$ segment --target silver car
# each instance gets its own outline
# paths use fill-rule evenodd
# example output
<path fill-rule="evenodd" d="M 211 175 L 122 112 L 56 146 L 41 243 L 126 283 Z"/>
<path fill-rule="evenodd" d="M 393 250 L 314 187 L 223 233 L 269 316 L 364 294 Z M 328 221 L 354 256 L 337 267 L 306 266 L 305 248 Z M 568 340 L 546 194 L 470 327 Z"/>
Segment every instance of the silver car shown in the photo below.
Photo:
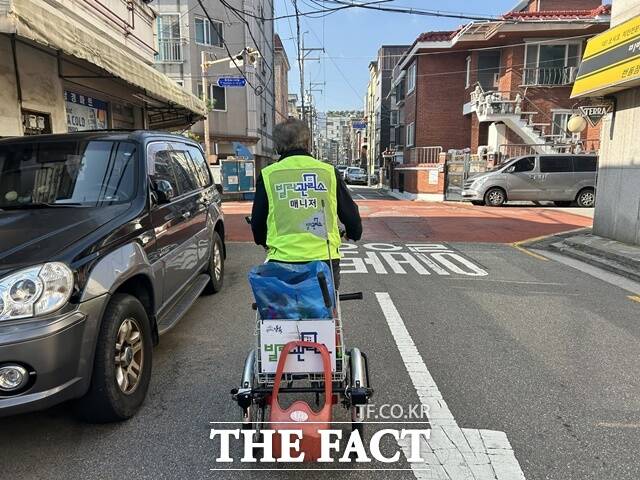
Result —
<path fill-rule="evenodd" d="M 597 155 L 571 154 L 540 154 L 514 158 L 484 173 L 471 177 L 464 183 L 462 197 L 476 205 L 500 206 L 509 201 L 552 201 L 558 206 L 569 206 L 575 201 L 579 207 L 593 207 L 595 203 L 597 164 L 598 159 Z"/>
<path fill-rule="evenodd" d="M 367 176 L 365 170 L 361 168 L 355 167 L 349 167 L 345 172 L 345 180 L 347 184 L 356 184 L 367 185 Z"/>

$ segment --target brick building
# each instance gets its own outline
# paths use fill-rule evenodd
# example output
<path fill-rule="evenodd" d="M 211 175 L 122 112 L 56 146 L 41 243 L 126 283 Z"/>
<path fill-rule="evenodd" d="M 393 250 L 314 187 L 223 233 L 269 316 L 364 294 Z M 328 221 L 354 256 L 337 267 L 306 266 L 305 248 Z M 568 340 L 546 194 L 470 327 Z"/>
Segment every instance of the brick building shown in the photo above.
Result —
<path fill-rule="evenodd" d="M 498 20 L 472 22 L 454 31 L 427 32 L 420 35 L 395 67 L 393 75 L 391 107 L 398 119 L 397 125 L 391 128 L 391 137 L 397 148 L 397 163 L 404 163 L 406 185 L 407 190 L 420 194 L 423 180 L 410 177 L 427 174 L 414 167 L 418 164 L 438 163 L 440 146 L 444 152 L 453 149 L 469 149 L 474 154 L 492 154 L 498 158 L 533 152 L 545 153 L 598 149 L 599 129 L 591 128 L 584 131 L 580 137 L 572 137 L 566 130 L 567 121 L 579 104 L 569 98 L 586 40 L 608 28 L 610 17 L 610 5 L 601 5 L 600 0 L 523 0 Z M 432 183 L 425 189 L 429 193 L 442 193 L 444 187 Z"/>

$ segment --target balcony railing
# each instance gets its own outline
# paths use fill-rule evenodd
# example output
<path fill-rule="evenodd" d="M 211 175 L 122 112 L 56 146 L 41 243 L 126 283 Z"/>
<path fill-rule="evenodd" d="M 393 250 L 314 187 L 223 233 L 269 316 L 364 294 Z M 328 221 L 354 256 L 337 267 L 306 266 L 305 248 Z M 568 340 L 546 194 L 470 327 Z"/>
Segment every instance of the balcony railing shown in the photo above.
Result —
<path fill-rule="evenodd" d="M 404 151 L 404 158 L 408 163 L 419 164 L 439 164 L 440 153 L 444 149 L 440 146 L 430 146 L 428 147 L 413 147 Z"/>
<path fill-rule="evenodd" d="M 573 66 L 571 67 L 547 67 L 525 68 L 523 70 L 523 85 L 530 86 L 534 85 L 549 86 L 559 86 L 572 84 L 575 80 L 577 74 L 578 68 Z"/>
<path fill-rule="evenodd" d="M 161 62 L 183 62 L 182 49 L 182 41 L 178 39 L 159 39 L 158 42 L 158 52 L 156 56 L 156 61 Z"/>

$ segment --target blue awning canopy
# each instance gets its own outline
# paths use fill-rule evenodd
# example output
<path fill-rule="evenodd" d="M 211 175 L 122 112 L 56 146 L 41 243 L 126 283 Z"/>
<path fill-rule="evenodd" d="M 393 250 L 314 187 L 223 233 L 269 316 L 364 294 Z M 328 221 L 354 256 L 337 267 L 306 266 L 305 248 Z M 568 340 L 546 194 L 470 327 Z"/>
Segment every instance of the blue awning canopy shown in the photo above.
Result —
<path fill-rule="evenodd" d="M 248 148 L 243 144 L 239 142 L 233 142 L 233 147 L 235 154 L 236 157 L 242 157 L 251 160 L 255 159 L 254 158 L 254 156 Z"/>

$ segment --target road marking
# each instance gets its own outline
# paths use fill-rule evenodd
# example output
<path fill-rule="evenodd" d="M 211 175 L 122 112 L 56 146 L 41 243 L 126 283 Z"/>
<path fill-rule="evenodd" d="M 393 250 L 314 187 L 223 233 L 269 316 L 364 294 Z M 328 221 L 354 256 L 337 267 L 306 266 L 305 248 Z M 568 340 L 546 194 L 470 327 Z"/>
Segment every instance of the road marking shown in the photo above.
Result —
<path fill-rule="evenodd" d="M 598 279 L 615 286 L 631 292 L 635 296 L 639 296 L 640 288 L 640 283 L 608 271 L 588 264 L 576 259 L 548 251 L 536 250 L 536 251 L 550 259 L 571 267 Z"/>
<path fill-rule="evenodd" d="M 518 244 L 520 242 L 512 243 L 512 247 L 520 251 L 537 259 L 544 261 L 548 261 L 548 258 L 546 258 L 527 249 L 523 247 Z"/>
<path fill-rule="evenodd" d="M 610 422 L 601 422 L 596 424 L 596 426 L 600 427 L 613 428 L 627 428 L 640 429 L 640 423 L 632 423 Z"/>
<path fill-rule="evenodd" d="M 567 286 L 566 283 L 551 282 L 531 281 L 508 280 L 504 279 L 487 279 L 483 278 L 481 279 L 476 278 L 458 277 L 454 277 L 449 280 L 464 281 L 474 281 L 489 282 L 500 283 L 513 284 L 532 285 L 555 286 Z"/>
<path fill-rule="evenodd" d="M 387 292 L 378 292 L 375 294 L 400 354 L 407 372 L 423 407 L 428 409 L 432 430 L 430 439 L 421 441 L 421 457 L 425 459 L 425 463 L 411 463 L 416 480 L 524 480 L 525 478 L 505 433 L 500 431 L 460 428 L 449 409 L 391 298 Z M 409 440 L 397 442 L 407 457 L 410 452 Z"/>
<path fill-rule="evenodd" d="M 433 274 L 440 276 L 458 275 L 472 277 L 483 277 L 488 276 L 488 272 L 460 253 L 441 243 L 413 243 L 407 244 L 367 243 L 362 245 L 348 244 L 342 244 L 341 249 L 342 256 L 341 263 L 341 272 L 345 274 L 356 273 L 365 274 L 369 273 L 371 267 L 376 274 L 393 274 L 406 275 L 408 270 L 424 276 L 429 276 Z"/>

